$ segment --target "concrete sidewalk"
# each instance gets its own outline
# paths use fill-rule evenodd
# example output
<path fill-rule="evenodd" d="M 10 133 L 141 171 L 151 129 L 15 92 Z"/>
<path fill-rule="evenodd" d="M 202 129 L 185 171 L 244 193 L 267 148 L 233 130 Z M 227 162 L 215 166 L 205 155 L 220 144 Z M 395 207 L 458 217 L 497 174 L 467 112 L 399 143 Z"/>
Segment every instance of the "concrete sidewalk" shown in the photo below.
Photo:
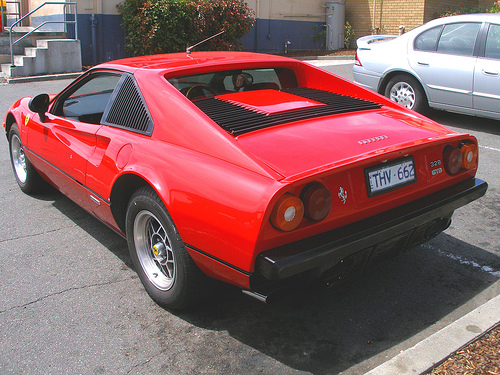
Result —
<path fill-rule="evenodd" d="M 425 373 L 457 351 L 477 339 L 500 323 L 500 294 L 489 301 L 452 323 L 408 349 L 404 351 L 382 364 L 372 370 L 367 372 L 366 375 L 389 375 L 393 374 L 404 375 L 412 375 Z"/>

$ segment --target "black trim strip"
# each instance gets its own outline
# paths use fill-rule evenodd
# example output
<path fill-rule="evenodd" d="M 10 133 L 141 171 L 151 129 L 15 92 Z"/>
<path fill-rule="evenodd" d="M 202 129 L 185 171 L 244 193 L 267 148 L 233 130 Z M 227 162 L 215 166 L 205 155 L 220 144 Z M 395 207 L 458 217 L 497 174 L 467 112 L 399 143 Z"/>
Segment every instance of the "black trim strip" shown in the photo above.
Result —
<path fill-rule="evenodd" d="M 30 149 L 23 145 L 23 148 L 33 155 L 64 175 L 78 184 L 88 191 L 91 194 L 98 198 L 103 202 L 109 205 L 110 206 L 111 205 L 110 201 L 107 200 L 98 194 L 94 191 L 90 189 L 85 185 L 81 182 L 77 180 L 65 172 L 37 154 Z"/>
<path fill-rule="evenodd" d="M 236 271 L 243 274 L 248 277 L 249 277 L 253 274 L 251 273 L 243 270 L 229 263 L 218 258 L 199 249 L 186 243 L 185 242 L 185 246 L 190 248 L 190 249 L 199 253 L 211 259 L 228 267 L 231 268 Z"/>

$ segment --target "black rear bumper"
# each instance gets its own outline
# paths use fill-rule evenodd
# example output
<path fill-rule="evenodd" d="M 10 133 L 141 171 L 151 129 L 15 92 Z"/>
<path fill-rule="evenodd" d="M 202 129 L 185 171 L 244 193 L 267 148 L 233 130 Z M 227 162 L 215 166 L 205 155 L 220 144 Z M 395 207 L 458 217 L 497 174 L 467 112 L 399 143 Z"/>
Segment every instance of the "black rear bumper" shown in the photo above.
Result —
<path fill-rule="evenodd" d="M 265 251 L 258 256 L 256 266 L 256 272 L 253 276 L 255 281 L 259 279 L 277 281 L 308 272 L 312 273 L 319 277 L 324 274 L 328 274 L 335 266 L 349 259 L 344 268 L 351 267 L 355 263 L 365 265 L 376 258 L 383 258 L 405 250 L 423 243 L 434 237 L 449 226 L 454 210 L 475 200 L 484 195 L 488 187 L 487 183 L 478 179 L 472 178 L 433 194 L 374 216 L 319 235 Z"/>

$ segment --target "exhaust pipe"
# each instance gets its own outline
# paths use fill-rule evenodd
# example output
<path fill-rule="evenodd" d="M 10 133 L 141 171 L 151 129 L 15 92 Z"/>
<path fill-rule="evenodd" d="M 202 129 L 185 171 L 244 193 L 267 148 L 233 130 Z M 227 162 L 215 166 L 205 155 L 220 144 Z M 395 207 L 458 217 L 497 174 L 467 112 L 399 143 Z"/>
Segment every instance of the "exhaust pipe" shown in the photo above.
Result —
<path fill-rule="evenodd" d="M 260 301 L 261 302 L 268 304 L 277 301 L 280 295 L 282 297 L 287 293 L 283 293 L 287 290 L 284 288 L 277 288 L 279 289 L 275 289 L 268 291 L 259 291 L 249 290 L 243 289 L 242 292 L 247 295 L 252 297 Z"/>
<path fill-rule="evenodd" d="M 267 302 L 269 295 L 262 294 L 254 291 L 246 290 L 242 290 L 243 293 L 252 297 L 260 301 L 260 302 L 267 303 Z"/>

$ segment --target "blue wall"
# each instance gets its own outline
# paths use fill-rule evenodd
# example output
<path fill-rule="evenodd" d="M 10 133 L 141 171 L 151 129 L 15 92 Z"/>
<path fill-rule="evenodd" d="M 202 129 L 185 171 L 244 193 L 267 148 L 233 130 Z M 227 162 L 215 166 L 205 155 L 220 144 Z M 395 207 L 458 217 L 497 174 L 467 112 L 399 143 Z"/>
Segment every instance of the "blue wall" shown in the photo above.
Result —
<path fill-rule="evenodd" d="M 241 39 L 243 50 L 249 51 L 283 53 L 285 48 L 285 43 L 289 40 L 288 50 L 314 50 L 320 48 L 318 44 L 313 42 L 312 37 L 314 33 L 313 26 L 317 26 L 319 31 L 324 30 L 324 22 L 282 20 L 257 19 L 250 32 Z M 89 65 L 126 57 L 125 44 L 125 32 L 121 27 L 122 19 L 121 15 L 95 15 L 97 22 L 95 27 L 96 43 L 96 57 L 93 52 L 91 19 L 92 15 L 88 14 L 78 14 L 78 37 L 81 41 L 82 55 L 82 65 Z M 37 25 L 45 21 L 62 20 L 62 15 L 47 16 L 32 18 L 32 24 Z M 61 31 L 64 25 L 44 25 L 43 30 Z M 68 25 L 68 38 L 74 38 L 74 25 Z M 68 19 L 74 15 L 69 14 Z"/>
<path fill-rule="evenodd" d="M 324 22 L 301 21 L 283 20 L 257 19 L 251 31 L 246 35 L 242 39 L 243 48 L 248 51 L 267 52 L 284 52 L 285 44 L 289 40 L 288 50 L 314 50 L 319 48 L 318 44 L 313 42 L 312 37 L 314 33 L 313 26 L 317 26 L 319 31 L 324 30 Z"/>
<path fill-rule="evenodd" d="M 95 62 L 98 63 L 126 57 L 125 50 L 125 33 L 121 26 L 122 20 L 121 15 L 95 15 L 97 22 L 95 29 L 96 35 L 96 51 Z M 78 22 L 78 38 L 81 42 L 82 56 L 82 65 L 90 65 L 94 64 L 92 40 L 91 14 L 77 14 Z M 63 14 L 55 14 L 55 15 L 36 17 L 31 17 L 31 22 L 34 27 L 48 21 L 59 21 L 63 20 Z M 46 24 L 39 31 L 54 31 L 59 32 L 64 31 L 64 24 Z M 68 38 L 75 38 L 74 25 L 68 25 Z M 65 17 L 69 20 L 75 17 L 73 14 L 69 14 Z"/>
<path fill-rule="evenodd" d="M 96 63 L 108 61 L 126 57 L 125 48 L 125 33 L 121 26 L 122 18 L 120 15 L 95 15 L 97 22 L 95 29 L 96 39 Z M 81 41 L 82 55 L 82 65 L 89 65 L 94 63 L 92 40 L 91 14 L 78 14 L 78 37 Z"/>

